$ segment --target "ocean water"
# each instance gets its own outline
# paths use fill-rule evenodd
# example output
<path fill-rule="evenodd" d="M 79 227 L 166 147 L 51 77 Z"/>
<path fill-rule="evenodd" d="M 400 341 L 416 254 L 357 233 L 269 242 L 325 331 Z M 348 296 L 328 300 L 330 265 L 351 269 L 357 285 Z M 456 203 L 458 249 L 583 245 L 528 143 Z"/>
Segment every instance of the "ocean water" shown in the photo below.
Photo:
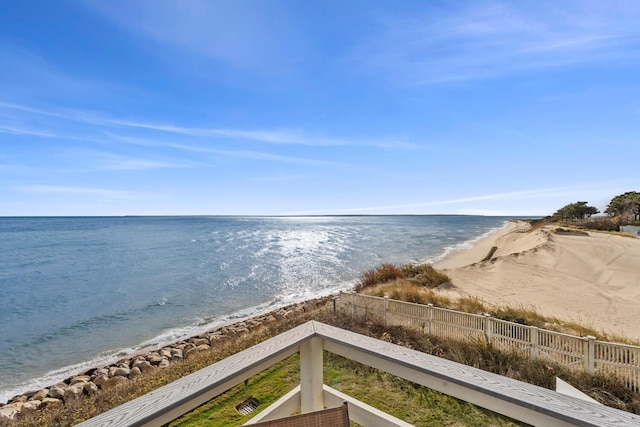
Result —
<path fill-rule="evenodd" d="M 362 273 L 383 263 L 403 264 L 433 262 L 453 251 L 465 248 L 481 237 L 504 225 L 509 218 L 468 216 L 330 216 L 326 217 L 194 217 L 0 218 L 0 404 L 21 392 L 48 386 L 84 369 L 106 362 L 145 346 L 157 345 L 202 332 L 244 317 L 266 312 L 287 304 L 350 289 Z"/>

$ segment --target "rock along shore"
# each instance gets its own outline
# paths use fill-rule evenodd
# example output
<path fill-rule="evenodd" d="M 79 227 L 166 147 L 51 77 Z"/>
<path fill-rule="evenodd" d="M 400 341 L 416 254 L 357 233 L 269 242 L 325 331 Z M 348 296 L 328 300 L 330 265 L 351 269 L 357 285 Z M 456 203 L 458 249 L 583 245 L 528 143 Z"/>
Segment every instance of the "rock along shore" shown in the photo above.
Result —
<path fill-rule="evenodd" d="M 214 329 L 203 334 L 172 343 L 158 350 L 131 354 L 110 365 L 93 368 L 68 378 L 61 382 L 44 389 L 25 392 L 12 398 L 4 405 L 0 404 L 0 422 L 12 421 L 21 416 L 49 408 L 62 406 L 71 401 L 77 401 L 100 390 L 108 390 L 133 379 L 143 376 L 148 372 L 169 367 L 172 363 L 187 358 L 194 353 L 209 350 L 219 342 L 227 338 L 234 338 L 286 317 L 314 310 L 331 300 L 334 296 L 327 296 L 283 307 L 268 313 Z"/>

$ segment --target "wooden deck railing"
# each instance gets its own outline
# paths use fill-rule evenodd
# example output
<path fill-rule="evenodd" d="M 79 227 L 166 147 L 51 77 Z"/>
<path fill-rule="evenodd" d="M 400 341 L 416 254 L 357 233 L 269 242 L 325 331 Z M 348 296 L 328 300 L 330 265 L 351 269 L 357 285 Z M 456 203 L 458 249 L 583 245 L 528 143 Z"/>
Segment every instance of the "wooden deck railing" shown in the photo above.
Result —
<path fill-rule="evenodd" d="M 493 318 L 488 315 L 479 315 L 390 299 L 353 293 L 341 293 L 336 303 L 336 308 L 350 315 L 365 318 L 376 318 L 389 324 L 416 328 L 428 334 L 463 341 L 485 339 L 498 348 L 519 351 L 534 359 L 539 358 L 555 362 L 561 365 L 582 369 L 589 374 L 616 375 L 633 391 L 640 392 L 640 347 L 596 340 L 593 336 L 580 337 L 547 330 Z"/>
<path fill-rule="evenodd" d="M 300 352 L 300 385 L 257 416 L 256 420 L 264 421 L 289 415 L 299 409 L 304 413 L 332 406 L 347 400 L 349 407 L 350 419 L 364 426 L 408 426 L 408 424 L 347 396 L 323 384 L 322 375 L 323 352 L 328 351 L 455 397 L 523 422 L 537 426 L 640 426 L 640 416 L 561 394 L 550 390 L 487 372 L 382 341 L 320 323 L 311 321 L 127 403 L 80 424 L 81 427 L 160 426 L 191 410 L 295 352 Z"/>

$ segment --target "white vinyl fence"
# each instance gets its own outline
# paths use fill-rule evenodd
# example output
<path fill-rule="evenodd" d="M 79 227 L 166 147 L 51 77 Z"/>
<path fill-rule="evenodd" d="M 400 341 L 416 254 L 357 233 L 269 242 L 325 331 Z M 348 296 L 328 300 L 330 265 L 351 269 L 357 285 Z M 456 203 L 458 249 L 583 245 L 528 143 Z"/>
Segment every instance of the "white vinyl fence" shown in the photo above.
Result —
<path fill-rule="evenodd" d="M 350 293 L 341 293 L 336 303 L 336 308 L 353 317 L 382 321 L 386 324 L 416 328 L 427 334 L 464 341 L 485 340 L 497 348 L 526 354 L 533 359 L 540 359 L 552 361 L 564 366 L 582 369 L 589 374 L 614 375 L 621 379 L 628 388 L 640 393 L 640 347 L 600 341 L 591 336 L 581 337 L 551 331 L 494 318 L 488 315 L 478 315 L 426 305 L 411 303 L 379 297 Z"/>

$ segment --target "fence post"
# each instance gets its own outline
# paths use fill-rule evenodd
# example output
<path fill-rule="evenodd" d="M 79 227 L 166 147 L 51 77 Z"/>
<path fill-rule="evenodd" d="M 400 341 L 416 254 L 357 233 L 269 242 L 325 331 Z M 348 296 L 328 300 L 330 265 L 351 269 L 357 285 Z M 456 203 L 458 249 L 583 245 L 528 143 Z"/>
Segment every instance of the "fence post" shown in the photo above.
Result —
<path fill-rule="evenodd" d="M 333 305 L 333 311 L 334 315 L 337 313 L 336 302 L 340 297 L 338 296 L 339 297 L 334 297 L 332 301 Z"/>
<path fill-rule="evenodd" d="M 488 344 L 491 344 L 492 338 L 492 318 L 490 314 L 486 313 L 484 315 L 485 336 Z"/>
<path fill-rule="evenodd" d="M 433 314 L 433 307 L 434 307 L 432 303 L 429 303 L 428 306 L 429 307 L 428 312 L 429 313 L 428 320 L 428 333 L 431 337 L 432 334 L 432 330 Z"/>
<path fill-rule="evenodd" d="M 531 326 L 529 327 L 530 349 L 530 356 L 531 360 L 537 360 L 538 358 L 538 336 L 539 328 L 535 326 Z"/>
<path fill-rule="evenodd" d="M 590 375 L 594 375 L 595 371 L 595 336 L 587 336 L 583 338 L 584 340 L 584 368 L 586 373 Z"/>
<path fill-rule="evenodd" d="M 384 296 L 384 324 L 386 327 L 388 323 L 387 319 L 388 301 L 388 296 Z"/>
<path fill-rule="evenodd" d="M 356 296 L 356 292 L 354 291 L 352 291 L 351 296 L 351 302 L 352 302 L 351 306 L 352 310 L 352 320 L 356 319 L 355 318 L 355 310 Z"/>

